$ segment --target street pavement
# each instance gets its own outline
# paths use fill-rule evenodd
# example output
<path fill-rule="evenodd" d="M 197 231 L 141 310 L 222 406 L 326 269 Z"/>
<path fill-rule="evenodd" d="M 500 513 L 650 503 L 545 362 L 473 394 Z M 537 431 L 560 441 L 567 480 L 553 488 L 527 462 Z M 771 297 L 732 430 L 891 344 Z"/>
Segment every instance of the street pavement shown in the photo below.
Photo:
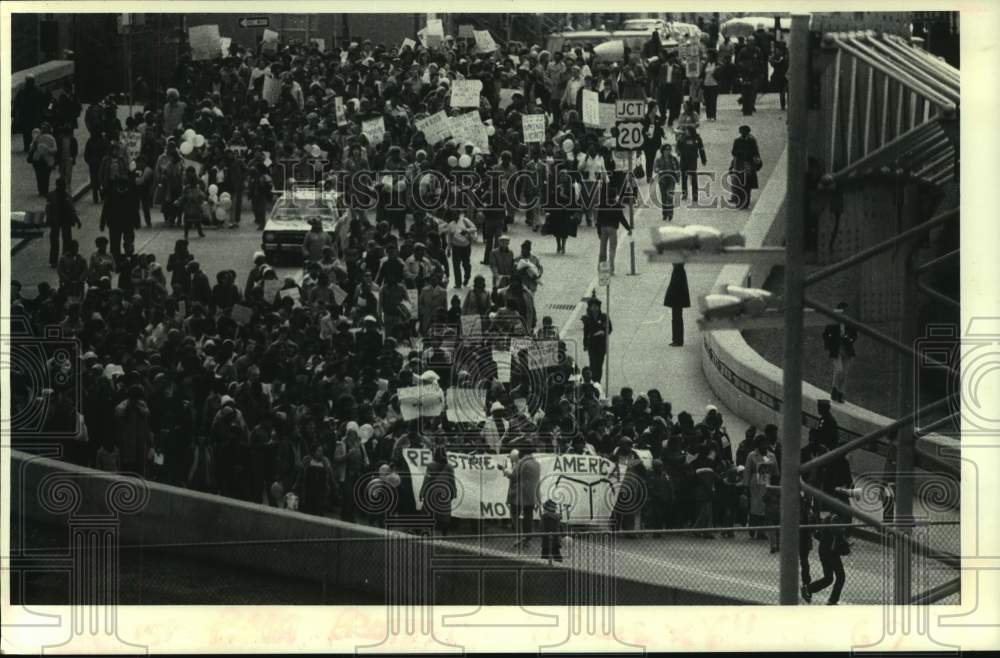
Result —
<path fill-rule="evenodd" d="M 701 372 L 699 356 L 700 339 L 694 307 L 685 313 L 686 334 L 684 347 L 670 347 L 670 317 L 662 302 L 671 266 L 646 262 L 643 252 L 649 245 L 649 228 L 661 224 L 659 208 L 637 209 L 634 232 L 637 276 L 629 276 L 629 243 L 624 230 L 620 231 L 615 275 L 611 284 L 611 313 L 614 326 L 609 354 L 611 394 L 628 384 L 638 393 L 657 387 L 672 404 L 674 414 L 687 409 L 699 421 L 706 404 L 717 404 L 724 416 L 731 437 L 738 443 L 747 425 L 716 402 Z M 510 229 L 511 247 L 517 253 L 523 240 L 529 239 L 545 270 L 535 301 L 538 318 L 551 315 L 581 365 L 588 362 L 583 350 L 580 312 L 596 284 L 599 243 L 596 229 L 581 225 L 577 238 L 569 241 L 566 255 L 556 255 L 554 238 L 534 233 L 519 218 Z M 759 185 L 762 189 L 785 144 L 785 114 L 777 108 L 777 97 L 772 94 L 761 98 L 756 116 L 742 117 L 733 96 L 721 97 L 717 123 L 703 122 L 700 131 L 706 147 L 708 165 L 702 169 L 720 175 L 728 169 L 731 144 L 741 123 L 750 125 L 760 144 L 764 164 Z M 190 249 L 213 281 L 216 272 L 230 268 L 237 272 L 237 281 L 244 281 L 252 264 L 252 253 L 260 248 L 261 234 L 255 228 L 247 202 L 239 229 L 206 229 L 205 239 L 191 233 Z M 35 294 L 34 286 L 43 281 L 56 285 L 56 271 L 48 267 L 48 240 L 43 238 L 32 240 L 12 257 L 12 276 L 24 285 L 23 295 L 30 298 Z M 166 228 L 157 208 L 153 211 L 153 228 L 143 227 L 136 232 L 136 253 L 153 253 L 164 263 L 183 233 L 181 228 Z M 751 212 L 718 208 L 689 208 L 682 205 L 675 210 L 675 224 L 696 223 L 739 231 Z M 87 257 L 99 232 L 100 207 L 86 194 L 76 202 L 84 226 L 73 233 Z M 21 158 L 13 158 L 14 200 L 24 200 L 24 210 L 45 207 L 41 199 L 29 197 L 34 185 L 32 170 Z M 717 265 L 691 265 L 687 267 L 692 301 L 709 291 L 721 268 Z M 277 265 L 279 276 L 302 276 L 300 267 L 290 263 Z M 479 264 L 482 246 L 473 250 L 473 274 L 490 275 L 487 267 Z M 87 177 L 81 155 L 77 165 L 76 182 Z M 450 289 L 448 293 L 464 297 L 465 290 Z M 78 132 L 81 154 L 86 141 Z M 603 289 L 597 294 L 607 306 Z"/>

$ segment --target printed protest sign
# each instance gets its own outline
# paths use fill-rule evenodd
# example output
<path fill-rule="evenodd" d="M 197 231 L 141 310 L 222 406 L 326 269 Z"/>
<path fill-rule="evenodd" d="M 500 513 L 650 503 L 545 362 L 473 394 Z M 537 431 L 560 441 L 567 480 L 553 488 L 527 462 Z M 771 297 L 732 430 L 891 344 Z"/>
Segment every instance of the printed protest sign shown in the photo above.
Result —
<path fill-rule="evenodd" d="M 406 48 L 415 49 L 417 44 L 416 45 L 416 41 L 410 38 L 404 38 L 402 42 L 400 48 L 400 52 Z"/>
<path fill-rule="evenodd" d="M 279 99 L 281 90 L 281 82 L 269 69 L 264 75 L 264 82 L 262 90 L 262 98 L 271 105 L 276 105 Z"/>
<path fill-rule="evenodd" d="M 348 297 L 348 293 L 341 288 L 336 284 L 332 284 L 331 288 L 333 292 L 335 301 L 338 306 L 341 306 Z"/>
<path fill-rule="evenodd" d="M 233 306 L 231 314 L 232 319 L 240 326 L 245 326 L 252 320 L 252 308 L 238 304 Z"/>
<path fill-rule="evenodd" d="M 438 417 L 444 410 L 444 394 L 438 385 L 424 385 L 401 388 L 397 391 L 401 414 L 404 420 L 411 420 L 421 417 Z"/>
<path fill-rule="evenodd" d="M 539 340 L 531 338 L 510 338 L 510 352 L 516 355 L 523 350 L 527 353 L 527 364 L 530 369 L 540 369 L 555 366 L 558 362 L 558 340 Z"/>
<path fill-rule="evenodd" d="M 483 328 L 482 317 L 478 315 L 461 315 L 461 334 L 463 338 L 482 336 Z"/>
<path fill-rule="evenodd" d="M 301 298 L 301 292 L 299 288 L 295 287 L 294 288 L 284 289 L 279 292 L 281 298 L 284 299 L 289 298 L 298 303 Z"/>
<path fill-rule="evenodd" d="M 273 303 L 276 297 L 283 286 L 283 282 L 274 278 L 273 280 L 265 280 L 263 283 L 263 300 L 268 303 Z"/>
<path fill-rule="evenodd" d="M 346 119 L 346 110 L 343 97 L 338 96 L 334 98 L 335 104 L 336 121 L 338 125 L 344 123 Z"/>
<path fill-rule="evenodd" d="M 480 129 L 483 125 L 478 111 L 471 111 L 450 118 L 450 123 L 451 133 L 455 140 L 461 144 L 468 142 L 478 146 L 480 145 L 481 139 Z"/>
<path fill-rule="evenodd" d="M 220 40 L 222 57 L 229 57 L 232 39 L 228 37 L 221 37 Z"/>
<path fill-rule="evenodd" d="M 483 54 L 495 52 L 498 48 L 498 46 L 488 30 L 474 30 L 474 36 L 476 44 L 476 51 Z"/>
<path fill-rule="evenodd" d="M 493 359 L 497 366 L 497 374 L 498 380 L 502 383 L 509 383 L 511 372 L 511 351 L 506 351 L 492 350 Z"/>
<path fill-rule="evenodd" d="M 482 80 L 463 80 L 452 83 L 450 103 L 452 107 L 474 107 L 478 108 L 480 104 L 480 96 L 483 86 Z"/>
<path fill-rule="evenodd" d="M 415 122 L 416 129 L 423 132 L 425 138 L 429 144 L 434 145 L 445 139 L 451 135 L 451 125 L 447 116 L 444 111 L 440 111 L 434 114 Z"/>
<path fill-rule="evenodd" d="M 221 38 L 218 25 L 202 25 L 189 28 L 188 33 L 188 39 L 191 50 L 191 55 L 192 61 L 208 60 L 213 58 L 222 56 L 222 49 Z"/>
<path fill-rule="evenodd" d="M 500 109 L 505 109 L 512 104 L 514 95 L 524 93 L 519 89 L 501 89 L 500 94 L 499 105 Z"/>
<path fill-rule="evenodd" d="M 485 406 L 486 394 L 485 389 L 477 388 L 464 388 L 450 387 L 447 392 L 446 399 L 446 411 L 448 420 L 453 422 L 470 423 L 477 423 L 486 420 Z"/>
<path fill-rule="evenodd" d="M 590 90 L 583 90 L 582 95 L 582 106 L 583 122 L 585 126 L 592 127 L 600 127 L 600 106 L 598 93 Z"/>
<path fill-rule="evenodd" d="M 384 117 L 380 116 L 373 119 L 365 120 L 362 124 L 362 131 L 374 145 L 384 141 L 386 133 Z"/>
<path fill-rule="evenodd" d="M 142 139 L 142 134 L 137 131 L 124 131 L 122 134 L 122 141 L 126 148 L 128 160 L 133 161 L 137 159 L 141 151 Z"/>
<path fill-rule="evenodd" d="M 311 38 L 310 41 L 317 45 L 319 52 L 325 52 L 325 38 Z"/>
<path fill-rule="evenodd" d="M 540 143 L 545 141 L 545 119 L 544 115 L 536 114 L 538 115 L 522 115 L 522 128 L 524 135 L 524 143 Z"/>
<path fill-rule="evenodd" d="M 614 126 L 616 121 L 616 113 L 617 111 L 615 103 L 599 103 L 599 127 L 606 130 Z"/>
<path fill-rule="evenodd" d="M 459 25 L 458 38 L 465 38 L 469 39 L 474 38 L 474 26 L 469 24 Z"/>
<path fill-rule="evenodd" d="M 614 508 L 621 485 L 621 471 L 613 461 L 596 455 L 563 454 L 559 455 L 538 453 L 533 456 L 539 467 L 539 508 L 548 500 L 556 501 L 564 521 L 582 523 L 609 519 Z M 472 454 L 447 452 L 447 459 L 453 470 L 458 490 L 463 493 L 452 502 L 452 515 L 457 518 L 474 519 L 509 519 L 507 497 L 510 481 L 504 474 L 504 469 L 510 469 L 509 456 L 490 453 Z M 428 467 L 432 462 L 432 450 L 420 448 L 409 448 L 402 451 L 410 472 L 414 494 L 418 499 Z"/>

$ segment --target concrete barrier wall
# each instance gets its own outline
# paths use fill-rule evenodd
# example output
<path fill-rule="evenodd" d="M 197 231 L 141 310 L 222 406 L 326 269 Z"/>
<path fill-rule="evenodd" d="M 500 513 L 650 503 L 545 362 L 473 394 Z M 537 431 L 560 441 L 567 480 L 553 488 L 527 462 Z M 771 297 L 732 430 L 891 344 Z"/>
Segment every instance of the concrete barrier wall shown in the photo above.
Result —
<path fill-rule="evenodd" d="M 174 550 L 192 559 L 211 560 L 322 584 L 385 601 L 388 575 L 393 586 L 392 603 L 433 603 L 437 605 L 513 604 L 556 605 L 570 601 L 569 581 L 581 579 L 566 569 L 550 569 L 539 560 L 523 559 L 502 552 L 445 541 L 410 542 L 405 554 L 390 549 L 393 539 L 410 540 L 410 535 L 260 505 L 105 473 L 18 451 L 11 451 L 11 514 L 44 524 L 60 526 L 84 525 L 112 512 L 119 520 L 121 545 L 189 544 Z M 618 576 L 609 585 L 619 605 L 719 605 L 754 603 L 731 596 L 657 585 Z M 480 593 L 480 571 L 490 572 L 486 579 L 499 578 L 499 583 Z M 515 577 L 521 580 L 522 599 L 518 601 Z"/>
<path fill-rule="evenodd" d="M 711 388 L 723 403 L 745 420 L 761 429 L 770 422 L 780 427 L 782 418 L 783 376 L 781 368 L 765 359 L 749 345 L 739 330 L 720 330 L 702 333 L 702 370 Z M 766 186 L 762 191 L 744 231 L 747 247 L 782 246 L 785 229 L 784 201 L 786 189 L 787 149 L 780 158 Z M 890 424 L 893 420 L 851 403 L 836 404 L 833 411 L 839 425 L 842 441 L 857 438 Z M 770 272 L 770 265 L 726 265 L 720 273 L 715 285 L 732 284 L 762 287 Z M 803 381 L 802 401 L 803 411 L 801 441 L 805 442 L 810 428 L 818 425 L 817 400 L 829 398 L 829 393 Z M 851 463 L 856 475 L 884 472 L 885 456 L 871 451 L 859 450 L 852 453 Z M 937 455 L 958 450 L 958 442 L 950 437 L 931 435 L 922 439 L 922 450 Z M 918 471 L 918 494 L 921 482 L 927 479 L 927 471 Z M 946 461 L 957 465 L 954 456 Z M 958 496 L 954 496 L 954 503 L 958 505 Z"/>
<path fill-rule="evenodd" d="M 11 98 L 13 98 L 22 87 L 28 75 L 34 75 L 36 86 L 42 89 L 51 90 L 66 81 L 72 80 L 75 69 L 75 62 L 68 60 L 53 60 L 33 67 L 12 73 L 11 80 Z"/>

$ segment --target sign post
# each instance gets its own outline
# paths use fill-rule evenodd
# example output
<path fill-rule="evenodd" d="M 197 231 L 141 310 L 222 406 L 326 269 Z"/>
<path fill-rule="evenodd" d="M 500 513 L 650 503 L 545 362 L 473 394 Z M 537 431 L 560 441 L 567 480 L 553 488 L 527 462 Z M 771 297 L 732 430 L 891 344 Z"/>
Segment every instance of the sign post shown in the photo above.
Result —
<path fill-rule="evenodd" d="M 605 395 L 610 395 L 610 290 L 611 272 L 609 259 L 598 263 L 598 286 L 605 286 L 606 296 L 606 308 L 605 313 L 607 320 L 605 335 L 606 346 L 604 363 Z"/>
<path fill-rule="evenodd" d="M 619 100 L 616 105 L 616 147 L 628 151 L 628 166 L 625 178 L 625 183 L 629 192 L 628 199 L 629 223 L 631 235 L 629 236 L 630 254 L 630 270 L 629 275 L 637 275 L 635 255 L 634 222 L 634 208 L 631 190 L 631 181 L 634 169 L 633 152 L 641 148 L 644 136 L 641 120 L 645 105 L 644 100 Z M 646 164 L 651 167 L 651 162 Z"/>

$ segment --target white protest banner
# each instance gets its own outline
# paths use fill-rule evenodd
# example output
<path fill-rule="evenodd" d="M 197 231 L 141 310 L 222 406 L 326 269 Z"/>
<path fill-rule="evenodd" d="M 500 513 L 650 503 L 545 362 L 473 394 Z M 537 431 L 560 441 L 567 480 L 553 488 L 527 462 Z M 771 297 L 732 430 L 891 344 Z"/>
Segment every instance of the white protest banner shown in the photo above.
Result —
<path fill-rule="evenodd" d="M 344 123 L 346 116 L 346 110 L 343 97 L 337 96 L 335 99 L 335 105 L 336 121 L 338 125 Z"/>
<path fill-rule="evenodd" d="M 488 30 L 474 30 L 474 36 L 476 44 L 476 51 L 483 54 L 494 52 L 499 48 Z"/>
<path fill-rule="evenodd" d="M 524 135 L 524 143 L 540 143 L 545 141 L 545 119 L 544 115 L 538 114 L 533 115 L 522 115 L 522 128 Z"/>
<path fill-rule="evenodd" d="M 499 105 L 500 109 L 505 109 L 512 104 L 514 95 L 524 93 L 519 89 L 501 89 L 500 94 Z"/>
<path fill-rule="evenodd" d="M 124 131 L 122 134 L 122 141 L 126 147 L 128 160 L 133 161 L 137 159 L 141 151 L 142 135 L 139 131 Z"/>
<path fill-rule="evenodd" d="M 451 135 L 451 125 L 447 116 L 444 111 L 440 111 L 434 114 L 415 122 L 415 126 L 419 131 L 423 132 L 425 138 L 429 144 L 433 145 L 445 139 Z"/>
<path fill-rule="evenodd" d="M 471 107 L 478 108 L 480 104 L 480 95 L 483 88 L 483 84 L 481 80 L 463 80 L 452 83 L 450 102 L 451 106 L 455 108 L 462 107 Z"/>
<path fill-rule="evenodd" d="M 482 335 L 483 331 L 483 326 L 482 317 L 478 315 L 461 315 L 461 334 L 463 338 L 470 337 L 477 337 Z"/>
<path fill-rule="evenodd" d="M 218 25 L 201 25 L 189 28 L 188 33 L 188 39 L 191 50 L 191 57 L 192 61 L 208 60 L 213 58 L 222 56 L 221 38 Z"/>
<path fill-rule="evenodd" d="M 271 105 L 276 105 L 279 99 L 281 90 L 281 81 L 268 70 L 264 75 L 264 82 L 262 90 L 262 98 Z"/>
<path fill-rule="evenodd" d="M 415 49 L 416 47 L 416 41 L 412 39 L 408 38 L 404 38 L 401 45 L 399 50 L 401 51 L 406 48 Z"/>
<path fill-rule="evenodd" d="M 298 303 L 301 298 L 301 290 L 297 287 L 293 287 L 295 288 L 284 289 L 279 292 L 281 299 L 289 298 Z"/>
<path fill-rule="evenodd" d="M 222 57 L 229 57 L 232 40 L 230 37 L 221 37 L 220 40 Z"/>
<path fill-rule="evenodd" d="M 615 103 L 599 103 L 599 127 L 606 130 L 609 129 L 615 125 L 617 109 Z"/>
<path fill-rule="evenodd" d="M 486 417 L 485 409 L 486 391 L 481 388 L 463 388 L 451 387 L 447 390 L 446 401 L 446 411 L 448 420 L 453 422 L 474 423 L 485 421 Z"/>
<path fill-rule="evenodd" d="M 325 52 L 325 38 L 311 38 L 310 41 L 317 45 L 319 52 Z"/>
<path fill-rule="evenodd" d="M 600 127 L 600 107 L 598 92 L 590 90 L 583 90 L 582 95 L 582 119 L 585 126 L 592 127 Z"/>
<path fill-rule="evenodd" d="M 268 303 L 273 303 L 284 282 L 273 278 L 273 280 L 265 280 L 263 283 L 263 300 Z"/>
<path fill-rule="evenodd" d="M 384 141 L 386 132 L 385 127 L 384 117 L 380 116 L 373 119 L 365 120 L 362 124 L 362 132 L 369 137 L 370 141 L 374 144 L 378 144 Z"/>
<path fill-rule="evenodd" d="M 253 312 L 251 308 L 239 304 L 233 306 L 231 317 L 239 326 L 246 326 L 251 321 Z"/>
<path fill-rule="evenodd" d="M 444 394 L 438 385 L 424 385 L 401 388 L 397 390 L 401 414 L 404 420 L 411 420 L 421 417 L 438 417 L 444 410 Z"/>
<path fill-rule="evenodd" d="M 609 519 L 617 501 L 621 485 L 620 470 L 614 462 L 600 456 L 567 454 L 559 455 L 537 453 L 532 457 L 539 465 L 539 508 L 548 500 L 556 501 L 564 521 L 582 523 Z M 510 481 L 504 474 L 503 469 L 510 469 L 509 456 L 488 453 L 472 454 L 447 452 L 447 457 L 455 476 L 457 488 L 460 493 L 452 503 L 452 515 L 457 518 L 474 519 L 509 519 L 507 496 Z M 410 448 L 402 451 L 410 471 L 414 495 L 418 497 L 428 467 L 432 462 L 432 450 L 418 448 Z"/>
<path fill-rule="evenodd" d="M 474 38 L 474 25 L 465 24 L 459 26 L 458 38 L 463 38 L 470 39 Z"/>
<path fill-rule="evenodd" d="M 511 372 L 511 351 L 506 351 L 492 350 L 492 356 L 497 366 L 497 372 L 498 380 L 502 383 L 509 383 Z"/>

